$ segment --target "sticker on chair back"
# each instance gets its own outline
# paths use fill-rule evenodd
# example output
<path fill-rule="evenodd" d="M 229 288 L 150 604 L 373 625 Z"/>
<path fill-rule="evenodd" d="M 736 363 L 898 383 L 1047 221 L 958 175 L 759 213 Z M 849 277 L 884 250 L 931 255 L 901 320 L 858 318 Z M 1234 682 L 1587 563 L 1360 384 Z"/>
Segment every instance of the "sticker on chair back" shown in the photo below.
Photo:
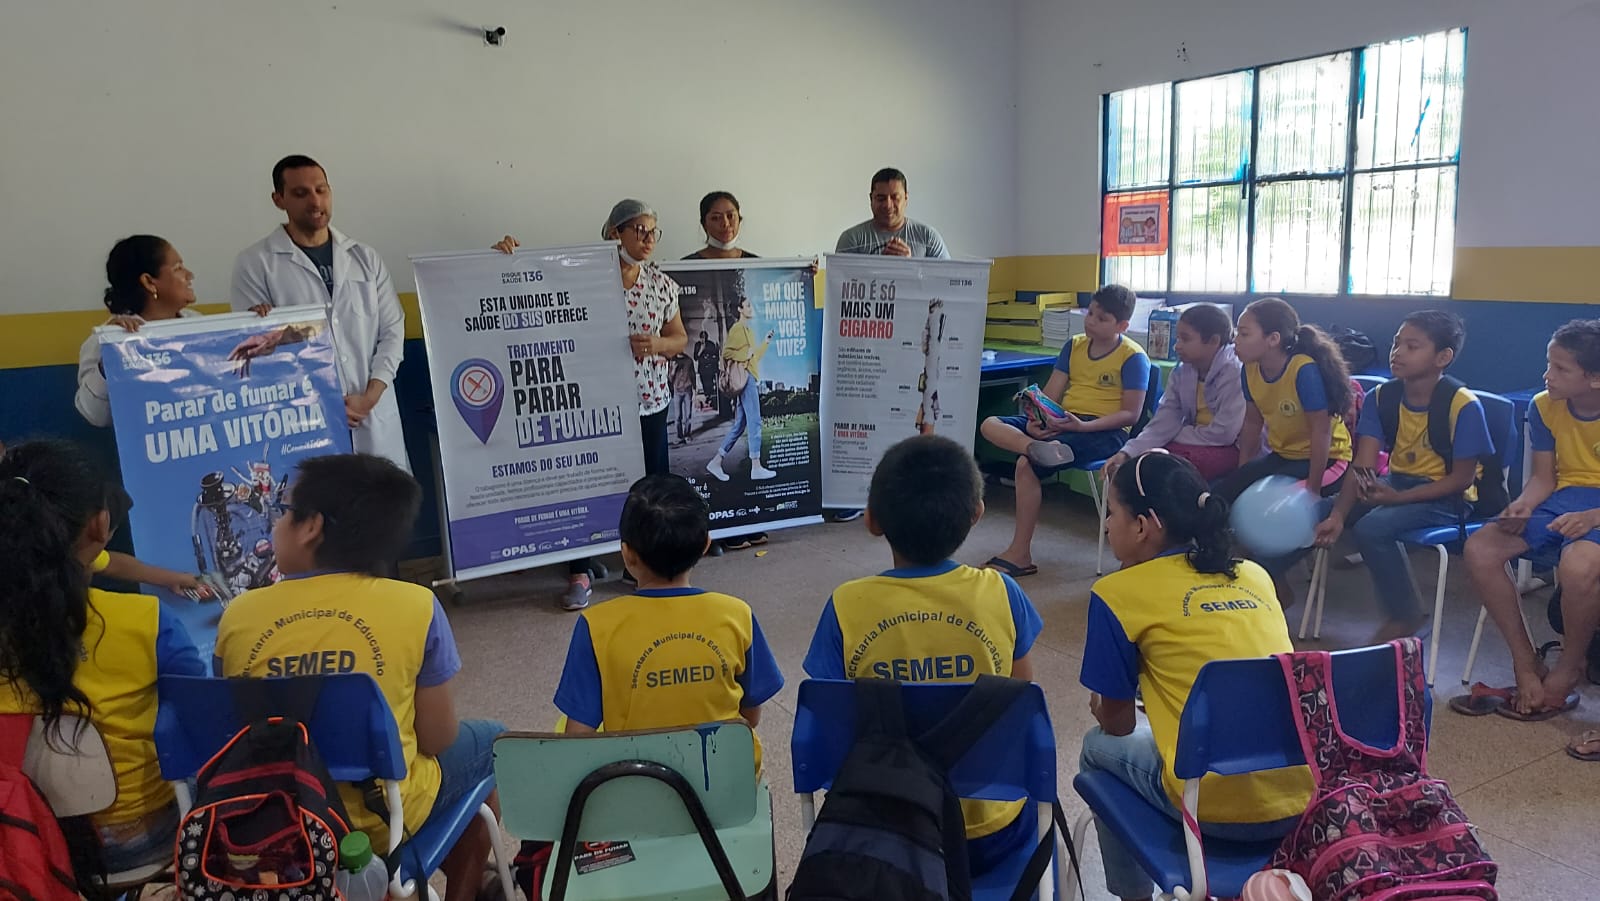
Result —
<path fill-rule="evenodd" d="M 583 842 L 574 857 L 574 868 L 578 876 L 634 861 L 635 856 L 628 841 L 616 842 Z"/>

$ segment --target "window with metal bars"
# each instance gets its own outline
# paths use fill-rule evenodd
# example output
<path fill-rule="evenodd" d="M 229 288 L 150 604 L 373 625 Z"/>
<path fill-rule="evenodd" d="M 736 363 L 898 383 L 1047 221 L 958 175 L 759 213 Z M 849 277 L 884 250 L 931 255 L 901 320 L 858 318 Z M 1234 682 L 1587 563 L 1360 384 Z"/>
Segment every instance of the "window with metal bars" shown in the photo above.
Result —
<path fill-rule="evenodd" d="M 1104 138 L 1102 279 L 1148 292 L 1411 295 L 1445 295 L 1450 292 L 1467 32 L 1456 29 L 1311 58 L 1108 94 L 1103 99 Z"/>

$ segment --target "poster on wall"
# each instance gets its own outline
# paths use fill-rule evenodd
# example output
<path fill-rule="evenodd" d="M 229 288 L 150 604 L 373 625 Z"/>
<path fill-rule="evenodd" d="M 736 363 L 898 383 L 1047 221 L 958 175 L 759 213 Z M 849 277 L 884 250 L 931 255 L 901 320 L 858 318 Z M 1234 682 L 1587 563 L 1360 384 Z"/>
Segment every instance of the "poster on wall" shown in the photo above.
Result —
<path fill-rule="evenodd" d="M 690 340 L 684 352 L 671 361 L 672 400 L 667 421 L 671 471 L 688 479 L 709 503 L 713 538 L 821 521 L 822 495 L 819 413 L 821 381 L 821 310 L 817 303 L 811 259 L 750 259 L 671 262 L 661 265 L 680 285 L 679 309 Z"/>
<path fill-rule="evenodd" d="M 226 604 L 242 592 L 272 584 L 280 578 L 271 541 L 297 462 L 318 455 L 350 452 L 351 444 L 326 311 L 312 307 L 292 307 L 261 317 L 249 313 L 196 317 L 147 324 L 135 333 L 111 325 L 97 330 L 125 488 L 133 501 L 130 520 L 134 545 L 142 562 L 198 576 L 199 588 L 182 594 L 144 586 L 175 611 L 207 660 L 215 643 L 216 625 Z"/>
<path fill-rule="evenodd" d="M 1169 238 L 1169 194 L 1165 191 L 1141 191 L 1105 195 L 1102 228 L 1102 255 L 1106 257 L 1133 256 L 1158 256 L 1167 253 Z"/>
<path fill-rule="evenodd" d="M 948 436 L 970 449 L 974 441 L 990 266 L 991 260 L 937 260 L 883 256 L 829 255 L 825 263 L 822 427 L 825 506 L 857 509 L 865 505 L 872 472 L 885 450 L 906 437 L 932 433 Z"/>
<path fill-rule="evenodd" d="M 516 252 L 478 251 L 412 256 L 434 398 L 443 486 L 447 558 L 453 579 L 466 580 L 619 550 L 618 525 L 627 490 L 644 472 L 638 405 L 616 245 L 609 243 Z"/>

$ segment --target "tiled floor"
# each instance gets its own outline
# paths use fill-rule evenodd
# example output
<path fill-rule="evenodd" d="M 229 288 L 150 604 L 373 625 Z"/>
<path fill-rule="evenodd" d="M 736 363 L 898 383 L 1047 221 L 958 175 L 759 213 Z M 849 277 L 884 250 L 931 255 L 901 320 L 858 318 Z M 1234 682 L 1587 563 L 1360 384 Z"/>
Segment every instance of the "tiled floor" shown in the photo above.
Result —
<path fill-rule="evenodd" d="M 1453 566 L 1443 630 L 1429 768 L 1434 775 L 1447 779 L 1501 867 L 1500 892 L 1504 901 L 1592 897 L 1600 870 L 1600 764 L 1579 763 L 1562 752 L 1569 735 L 1600 726 L 1600 689 L 1585 687 L 1583 706 L 1565 718 L 1529 725 L 1494 716 L 1470 720 L 1450 712 L 1443 701 L 1461 691 L 1459 680 L 1477 608 L 1460 570 Z M 564 580 L 558 567 L 469 584 L 466 597 L 449 611 L 466 668 L 458 680 L 458 709 L 465 715 L 491 715 L 515 728 L 545 729 L 557 716 L 551 701 L 574 618 L 550 603 Z M 739 595 L 752 603 L 789 683 L 766 709 L 759 731 L 768 749 L 786 749 L 802 659 L 821 605 L 837 583 L 889 567 L 888 546 L 870 537 L 859 521 L 776 532 L 762 557 L 749 550 L 706 561 L 694 574 L 698 585 Z M 1070 817 L 1083 808 L 1069 788 L 1081 735 L 1091 724 L 1086 691 L 1077 684 L 1088 590 L 1094 578 L 1094 510 L 1088 499 L 1051 487 L 1035 550 L 1041 574 L 1021 580 L 1047 624 L 1033 655 L 1037 680 L 1050 700 L 1058 744 L 1063 798 Z M 1375 615 L 1364 570 L 1334 571 L 1321 647 L 1353 647 L 1371 634 Z M 769 753 L 766 774 L 774 790 L 778 862 L 785 883 L 803 842 L 785 752 Z M 957 558 L 976 564 L 1008 544 L 1011 524 L 1011 489 L 991 486 L 988 511 Z M 1486 682 L 1507 685 L 1511 673 L 1503 644 L 1490 628 L 1473 677 Z M 1085 864 L 1090 899 L 1106 898 L 1092 839 Z M 1544 591 L 1525 599 L 1536 637 L 1549 637 L 1543 614 Z M 1432 556 L 1417 558 L 1422 588 L 1432 598 Z M 596 602 L 623 592 L 621 582 L 597 585 Z"/>

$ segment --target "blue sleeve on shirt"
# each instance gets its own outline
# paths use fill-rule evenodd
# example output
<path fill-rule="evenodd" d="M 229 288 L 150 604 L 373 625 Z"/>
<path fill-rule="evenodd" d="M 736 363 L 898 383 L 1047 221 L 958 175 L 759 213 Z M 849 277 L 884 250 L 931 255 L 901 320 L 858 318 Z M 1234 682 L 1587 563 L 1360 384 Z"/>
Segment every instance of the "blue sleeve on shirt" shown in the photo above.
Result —
<path fill-rule="evenodd" d="M 1240 374 L 1240 378 L 1243 394 L 1247 402 L 1254 403 L 1254 401 L 1251 393 L 1247 368 L 1241 366 Z"/>
<path fill-rule="evenodd" d="M 1054 365 L 1054 369 L 1063 373 L 1070 373 L 1070 361 L 1074 342 L 1070 340 L 1060 349 Z"/>
<path fill-rule="evenodd" d="M 1462 407 L 1457 415 L 1452 441 L 1454 458 L 1458 460 L 1475 459 L 1492 453 L 1494 449 L 1481 402 L 1475 399 Z"/>
<path fill-rule="evenodd" d="M 155 642 L 155 652 L 158 675 L 207 676 L 208 672 L 200 657 L 198 650 L 180 619 L 168 609 L 167 604 L 161 604 L 158 609 L 158 629 Z"/>
<path fill-rule="evenodd" d="M 554 698 L 556 707 L 572 721 L 597 729 L 603 722 L 603 708 L 600 673 L 587 620 L 580 616 L 573 630 L 567 656 Z"/>
<path fill-rule="evenodd" d="M 1138 647 L 1128 638 L 1120 621 L 1100 597 L 1092 592 L 1089 604 L 1084 652 L 1079 683 L 1109 700 L 1131 701 L 1136 697 L 1140 659 Z"/>
<path fill-rule="evenodd" d="M 783 687 L 784 677 L 759 624 L 752 613 L 752 630 L 751 645 L 745 654 L 744 671 L 736 680 L 743 690 L 742 708 L 756 707 L 770 699 Z"/>
<path fill-rule="evenodd" d="M 803 664 L 804 671 L 813 678 L 826 679 L 846 679 L 842 645 L 842 636 L 833 601 L 830 596 L 821 615 Z"/>
<path fill-rule="evenodd" d="M 1327 395 L 1320 371 L 1314 363 L 1300 367 L 1295 380 L 1295 388 L 1303 411 L 1308 412 L 1325 411 L 1329 409 Z"/>
<path fill-rule="evenodd" d="M 1556 448 L 1553 434 L 1543 420 L 1537 404 L 1530 404 L 1527 411 L 1528 420 L 1527 424 L 1529 438 L 1532 450 L 1538 452 L 1554 452 Z"/>
<path fill-rule="evenodd" d="M 1148 390 L 1150 377 L 1151 364 L 1148 356 L 1144 353 L 1137 353 L 1129 356 L 1122 365 L 1120 374 L 1122 390 Z"/>
<path fill-rule="evenodd" d="M 1358 437 L 1368 437 L 1376 439 L 1385 450 L 1391 450 L 1383 433 L 1381 421 L 1378 410 L 1378 388 L 1373 388 L 1366 393 L 1357 422 L 1356 432 Z"/>
<path fill-rule="evenodd" d="M 453 678 L 461 669 L 461 661 L 450 624 L 440 602 L 434 597 L 433 611 L 425 642 L 422 665 L 417 678 L 417 687 L 426 688 L 439 686 Z"/>
<path fill-rule="evenodd" d="M 1021 659 L 1028 654 L 1042 630 L 1042 619 L 1029 598 L 1011 576 L 1002 573 L 1001 577 L 1006 588 L 1009 606 L 1016 636 L 1013 660 Z"/>

